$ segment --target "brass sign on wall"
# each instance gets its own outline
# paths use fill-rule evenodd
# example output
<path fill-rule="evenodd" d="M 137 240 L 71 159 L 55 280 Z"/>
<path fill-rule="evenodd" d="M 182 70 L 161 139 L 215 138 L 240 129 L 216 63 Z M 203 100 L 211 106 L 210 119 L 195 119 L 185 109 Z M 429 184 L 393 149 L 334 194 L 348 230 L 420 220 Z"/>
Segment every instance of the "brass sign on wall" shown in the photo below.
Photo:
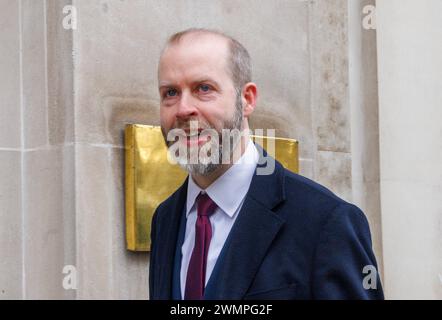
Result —
<path fill-rule="evenodd" d="M 134 251 L 150 251 L 150 235 L 152 215 L 159 204 L 168 198 L 185 180 L 187 173 L 178 166 L 170 163 L 167 159 L 167 149 L 159 126 L 154 126 L 135 124 L 127 124 L 125 130 L 125 199 L 126 221 L 126 235 L 127 249 Z M 267 143 L 271 140 L 275 142 L 275 154 L 271 154 L 288 169 L 297 173 L 299 168 L 298 153 L 298 142 L 293 139 L 251 136 L 266 149 Z"/>

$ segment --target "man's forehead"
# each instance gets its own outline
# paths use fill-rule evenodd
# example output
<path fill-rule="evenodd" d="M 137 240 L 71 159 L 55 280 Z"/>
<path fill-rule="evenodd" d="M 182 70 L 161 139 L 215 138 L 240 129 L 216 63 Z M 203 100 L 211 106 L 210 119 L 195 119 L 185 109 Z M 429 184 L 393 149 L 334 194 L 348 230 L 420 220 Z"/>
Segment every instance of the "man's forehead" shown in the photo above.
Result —
<path fill-rule="evenodd" d="M 181 57 L 181 59 L 195 57 L 213 57 L 217 59 L 223 58 L 226 59 L 229 52 L 229 41 L 225 38 L 219 35 L 213 34 L 202 34 L 197 33 L 185 35 L 178 40 L 168 45 L 163 52 L 160 61 L 166 60 L 170 62 L 168 58 L 176 59 Z"/>
<path fill-rule="evenodd" d="M 225 49 L 228 49 L 229 39 L 222 35 L 214 33 L 202 31 L 195 31 L 181 36 L 180 38 L 174 41 L 168 45 L 168 48 L 175 47 L 180 47 L 191 46 L 189 47 L 198 46 L 214 46 L 221 47 Z"/>
<path fill-rule="evenodd" d="M 161 58 L 159 68 L 159 76 L 164 72 L 168 73 L 172 70 L 174 74 L 176 71 L 181 70 L 192 73 L 205 70 L 204 73 L 211 73 L 210 71 L 218 70 L 221 68 L 226 69 L 227 57 L 229 52 L 228 47 L 228 41 L 219 36 L 207 35 L 187 35 L 176 43 L 169 45 L 164 51 Z"/>

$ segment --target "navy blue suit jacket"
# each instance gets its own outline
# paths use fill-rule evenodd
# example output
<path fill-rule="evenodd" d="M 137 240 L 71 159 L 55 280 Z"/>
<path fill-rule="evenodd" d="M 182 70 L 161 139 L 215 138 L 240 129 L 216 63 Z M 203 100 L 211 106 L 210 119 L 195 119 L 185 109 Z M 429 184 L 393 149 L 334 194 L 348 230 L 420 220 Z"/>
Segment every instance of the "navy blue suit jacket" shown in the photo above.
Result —
<path fill-rule="evenodd" d="M 205 290 L 205 299 L 384 299 L 379 275 L 374 275 L 376 283 L 363 279 L 368 276 L 373 277 L 373 268 L 377 268 L 376 260 L 372 250 L 370 231 L 367 219 L 359 208 L 342 200 L 324 187 L 306 178 L 284 169 L 280 163 L 275 161 L 275 171 L 270 175 L 254 175 L 242 208 L 221 252 Z M 187 192 L 187 179 L 181 187 L 157 208 L 152 220 L 149 286 L 151 299 L 173 299 L 180 298 L 179 273 L 181 262 L 181 247 L 184 235 L 185 221 L 184 210 Z"/>

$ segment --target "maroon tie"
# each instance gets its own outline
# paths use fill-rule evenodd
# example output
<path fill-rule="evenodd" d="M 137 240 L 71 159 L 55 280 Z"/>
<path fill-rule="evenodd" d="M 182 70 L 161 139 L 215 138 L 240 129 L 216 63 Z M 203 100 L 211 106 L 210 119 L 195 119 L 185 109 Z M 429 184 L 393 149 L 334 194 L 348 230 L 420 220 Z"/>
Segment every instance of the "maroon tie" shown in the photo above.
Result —
<path fill-rule="evenodd" d="M 214 212 L 217 206 L 207 194 L 200 193 L 197 198 L 197 211 L 198 217 L 195 226 L 195 242 L 188 268 L 186 281 L 185 294 L 185 300 L 202 300 L 204 295 L 205 279 L 207 260 L 208 252 L 212 235 L 212 230 L 209 218 Z"/>

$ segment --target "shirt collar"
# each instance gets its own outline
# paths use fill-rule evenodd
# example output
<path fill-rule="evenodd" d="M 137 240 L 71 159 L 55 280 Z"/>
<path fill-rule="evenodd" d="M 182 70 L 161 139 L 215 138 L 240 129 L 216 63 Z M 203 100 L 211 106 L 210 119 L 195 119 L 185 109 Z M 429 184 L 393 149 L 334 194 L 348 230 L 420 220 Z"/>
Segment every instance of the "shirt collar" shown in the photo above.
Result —
<path fill-rule="evenodd" d="M 253 142 L 249 140 L 245 151 L 239 160 L 234 164 L 222 175 L 216 180 L 205 190 L 201 189 L 193 180 L 193 178 L 189 175 L 188 183 L 188 187 L 186 207 L 186 218 L 189 215 L 195 203 L 196 198 L 201 191 L 206 192 L 212 200 L 216 203 L 218 207 L 230 217 L 234 217 L 233 216 L 240 205 L 248 190 L 258 162 L 259 156 L 258 152 Z"/>

